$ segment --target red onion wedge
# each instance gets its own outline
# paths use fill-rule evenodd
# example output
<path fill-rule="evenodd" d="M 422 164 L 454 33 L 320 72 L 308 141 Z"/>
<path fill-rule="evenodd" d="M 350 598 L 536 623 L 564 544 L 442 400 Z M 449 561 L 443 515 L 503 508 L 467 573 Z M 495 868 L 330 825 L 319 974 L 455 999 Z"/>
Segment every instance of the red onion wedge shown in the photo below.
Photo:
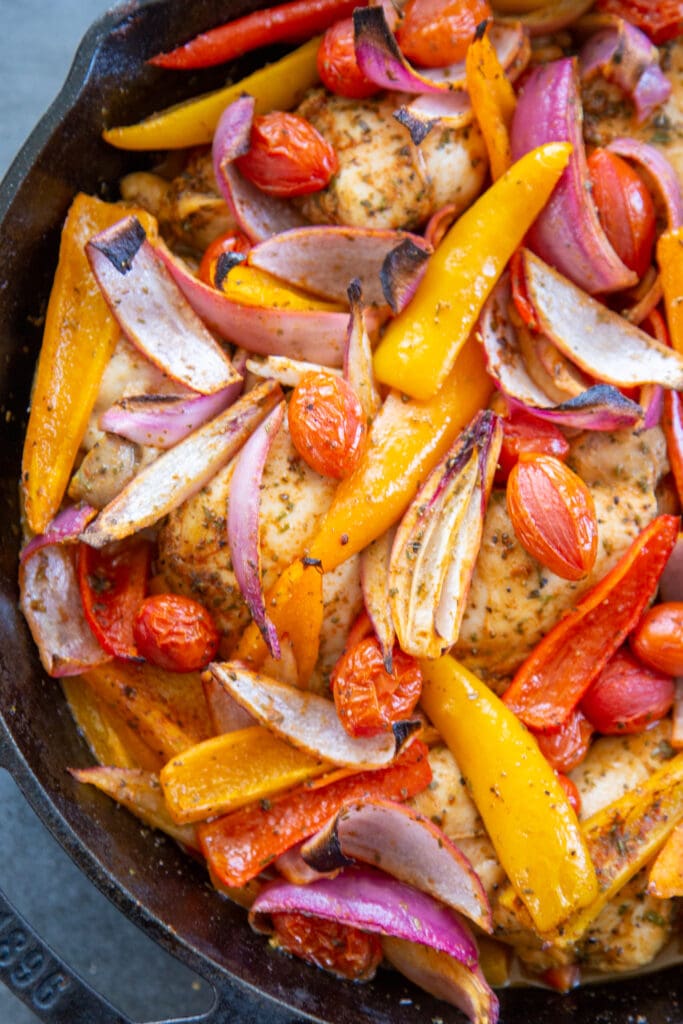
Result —
<path fill-rule="evenodd" d="M 250 923 L 258 931 L 270 932 L 268 916 L 274 913 L 291 912 L 340 922 L 366 931 L 410 940 L 444 952 L 469 967 L 476 967 L 478 956 L 476 944 L 469 930 L 454 911 L 421 892 L 380 872 L 364 868 L 345 870 L 333 879 L 325 878 L 300 887 L 278 879 L 264 887 L 251 908 Z"/>
<path fill-rule="evenodd" d="M 607 149 L 619 156 L 636 164 L 639 170 L 647 175 L 647 183 L 657 203 L 665 210 L 668 228 L 675 229 L 683 224 L 683 196 L 679 179 L 672 165 L 662 152 L 650 144 L 629 137 L 619 137 L 608 144 Z"/>
<path fill-rule="evenodd" d="M 330 872 L 320 872 L 309 866 L 301 855 L 301 848 L 303 844 L 297 844 L 277 857 L 274 866 L 288 882 L 298 885 L 305 885 L 331 875 L 336 875 L 338 871 Z"/>
<path fill-rule="evenodd" d="M 520 92 L 511 130 L 512 157 L 516 160 L 539 145 L 554 141 L 570 142 L 573 148 L 568 165 L 549 200 L 528 234 L 528 245 L 540 256 L 589 293 L 605 293 L 622 290 L 637 283 L 637 276 L 623 264 L 609 242 L 601 226 L 587 186 L 589 179 L 582 133 L 582 111 L 575 62 L 568 58 L 534 68 L 527 77 Z"/>
<path fill-rule="evenodd" d="M 527 296 L 535 311 L 542 332 L 582 370 L 601 381 L 623 387 L 653 383 L 677 390 L 683 389 L 683 357 L 674 350 L 662 344 L 590 296 L 525 248 L 522 253 Z"/>
<path fill-rule="evenodd" d="M 496 414 L 488 410 L 478 414 L 431 473 L 404 515 L 396 531 L 389 567 L 389 589 L 391 614 L 401 648 L 417 657 L 436 658 L 456 642 L 481 539 L 484 517 L 502 440 L 502 428 Z"/>
<path fill-rule="evenodd" d="M 99 421 L 100 429 L 116 434 L 136 443 L 163 449 L 171 448 L 199 427 L 223 411 L 238 398 L 243 386 L 243 380 L 239 380 L 213 395 L 142 395 L 125 398 L 105 411 Z"/>
<path fill-rule="evenodd" d="M 375 380 L 372 356 L 372 350 L 363 303 L 362 289 L 359 281 L 354 279 L 348 287 L 348 296 L 351 312 L 344 356 L 344 376 L 358 397 L 367 420 L 372 419 L 381 406 L 381 397 Z"/>
<path fill-rule="evenodd" d="M 659 599 L 663 602 L 683 602 L 683 533 L 680 533 L 660 578 L 659 587 Z"/>
<path fill-rule="evenodd" d="M 202 673 L 202 686 L 209 713 L 216 735 L 221 735 L 256 725 L 256 720 L 235 701 L 231 696 L 210 673 Z"/>
<path fill-rule="evenodd" d="M 410 238 L 406 238 L 387 254 L 383 262 L 380 277 L 383 294 L 393 313 L 398 314 L 406 307 L 412 298 L 425 272 L 427 260 L 430 254 L 422 241 L 419 246 Z"/>
<path fill-rule="evenodd" d="M 469 918 L 486 932 L 493 932 L 491 909 L 481 881 L 467 858 L 435 824 L 405 805 L 391 801 L 370 799 L 366 802 L 347 805 L 319 832 L 303 844 L 301 854 L 305 862 L 318 871 L 325 872 L 347 866 L 350 860 L 370 864 L 424 892 Z"/>
<path fill-rule="evenodd" d="M 434 213 L 429 220 L 425 229 L 425 241 L 435 250 L 456 219 L 458 214 L 458 207 L 451 203 L 441 208 Z"/>
<path fill-rule="evenodd" d="M 81 535 L 81 539 L 92 546 L 100 547 L 129 535 L 156 522 L 200 489 L 233 457 L 253 431 L 282 397 L 281 389 L 276 383 L 265 381 L 249 392 L 217 417 L 162 454 L 134 478 Z"/>
<path fill-rule="evenodd" d="M 214 134 L 212 150 L 214 171 L 217 183 L 240 228 L 252 242 L 259 242 L 281 232 L 308 223 L 293 205 L 285 200 L 265 193 L 244 178 L 234 164 L 235 159 L 247 152 L 250 147 L 251 128 L 254 114 L 255 98 L 245 94 L 226 108 L 221 116 Z"/>
<path fill-rule="evenodd" d="M 531 37 L 547 35 L 560 31 L 576 22 L 589 8 L 593 6 L 594 0 L 552 0 L 537 9 L 500 17 L 499 21 L 505 24 L 519 22 Z"/>
<path fill-rule="evenodd" d="M 186 300 L 147 239 L 144 228 L 135 216 L 129 216 L 92 238 L 86 245 L 86 251 L 95 276 L 111 310 L 125 334 L 147 358 L 173 379 L 202 394 L 214 394 L 239 380 L 239 375 L 224 352 Z"/>
<path fill-rule="evenodd" d="M 642 31 L 618 17 L 614 23 L 592 34 L 579 53 L 581 81 L 589 81 L 597 75 L 614 82 L 633 99 L 637 114 L 636 121 L 641 124 L 648 120 L 656 109 L 668 99 L 671 93 L 671 84 L 659 66 L 659 54 L 657 49 Z"/>
<path fill-rule="evenodd" d="M 44 533 L 34 536 L 20 551 L 19 559 L 22 564 L 44 547 L 77 541 L 81 533 L 97 514 L 97 509 L 91 505 L 82 502 L 61 510 L 48 525 Z"/>
<path fill-rule="evenodd" d="M 241 705 L 263 725 L 295 746 L 325 761 L 341 766 L 376 768 L 389 764 L 399 752 L 415 738 L 421 726 L 413 722 L 395 723 L 393 733 L 384 733 L 377 737 L 354 739 L 345 732 L 339 720 L 334 703 L 327 699 L 285 684 L 249 670 L 238 662 L 212 663 L 208 668 L 213 675 Z"/>
<path fill-rule="evenodd" d="M 195 312 L 222 337 L 254 353 L 265 355 L 280 355 L 328 366 L 341 366 L 348 325 L 348 313 L 314 310 L 296 310 L 272 307 L 268 308 L 235 302 L 223 293 L 206 285 L 193 275 L 182 261 L 174 255 L 160 242 L 156 250 Z"/>
<path fill-rule="evenodd" d="M 79 782 L 92 785 L 112 798 L 119 804 L 125 807 L 146 824 L 167 834 L 184 846 L 198 852 L 200 849 L 195 827 L 191 825 L 177 825 L 169 814 L 157 774 L 139 769 L 103 766 L 99 765 L 81 769 L 69 769 L 70 774 Z"/>
<path fill-rule="evenodd" d="M 364 548 L 360 556 L 360 568 L 361 584 L 366 611 L 381 647 L 387 672 L 391 672 L 393 646 L 396 638 L 391 611 L 389 596 L 389 568 L 391 552 L 396 530 L 392 528 Z"/>
<path fill-rule="evenodd" d="M 227 534 L 233 568 L 239 588 L 271 654 L 276 658 L 280 658 L 280 646 L 276 628 L 267 616 L 261 578 L 261 554 L 259 536 L 260 495 L 264 467 L 274 439 L 282 425 L 285 406 L 282 401 L 255 430 L 242 448 L 237 458 L 230 485 L 227 520 Z"/>
<path fill-rule="evenodd" d="M 386 958 L 395 968 L 416 985 L 441 1000 L 455 1006 L 474 1024 L 497 1024 L 499 1017 L 499 1003 L 495 994 L 488 984 L 480 968 L 468 968 L 449 955 L 426 946 L 393 937 L 384 937 L 382 941 L 383 952 Z"/>
<path fill-rule="evenodd" d="M 386 260 L 400 248 L 403 253 L 408 246 L 410 261 L 407 256 L 399 266 L 405 279 L 406 304 L 421 275 L 420 269 L 432 251 L 422 237 L 399 230 L 324 225 L 304 227 L 283 232 L 254 247 L 249 253 L 248 263 L 314 295 L 334 301 L 346 302 L 348 286 L 352 280 L 359 278 L 366 304 L 381 305 L 387 301 L 396 310 L 387 296 L 383 274 Z"/>
<path fill-rule="evenodd" d="M 485 350 L 488 371 L 510 405 L 524 410 L 538 417 L 565 427 L 609 431 L 629 427 L 642 427 L 643 409 L 612 386 L 598 385 L 567 401 L 556 405 L 530 375 L 522 354 L 517 331 L 508 314 L 510 306 L 509 275 L 504 275 L 493 290 L 481 314 L 477 329 L 477 334 Z"/>
<path fill-rule="evenodd" d="M 658 425 L 661 419 L 663 408 L 664 390 L 660 385 L 646 384 L 641 389 L 639 399 L 641 407 L 644 411 L 643 429 L 649 429 Z"/>
<path fill-rule="evenodd" d="M 84 616 L 72 555 L 67 547 L 55 544 L 41 548 L 21 564 L 19 572 L 20 604 L 39 652 L 42 664 L 49 675 L 59 677 L 76 675 L 111 660 L 99 645 L 92 633 Z"/>

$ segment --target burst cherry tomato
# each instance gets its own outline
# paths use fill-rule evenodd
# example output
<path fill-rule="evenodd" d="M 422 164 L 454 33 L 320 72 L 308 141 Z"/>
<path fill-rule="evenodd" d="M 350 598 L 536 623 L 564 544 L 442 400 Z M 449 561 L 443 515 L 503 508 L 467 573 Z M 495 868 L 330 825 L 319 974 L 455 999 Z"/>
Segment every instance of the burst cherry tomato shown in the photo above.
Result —
<path fill-rule="evenodd" d="M 204 667 L 215 656 L 220 636 L 208 610 L 198 602 L 183 596 L 168 593 L 150 596 L 141 604 L 134 623 L 134 636 L 138 651 L 148 661 L 166 670 L 177 672 L 190 672 Z"/>
<path fill-rule="evenodd" d="M 674 685 L 671 676 L 642 664 L 625 647 L 616 653 L 590 687 L 581 702 L 581 709 L 598 732 L 608 735 L 638 733 L 665 716 L 672 706 L 674 695 Z"/>
<path fill-rule="evenodd" d="M 650 264 L 655 236 L 655 213 L 653 200 L 646 186 L 635 170 L 623 159 L 605 149 L 595 149 L 588 160 L 588 165 L 594 200 L 602 226 L 612 246 L 625 265 L 642 277 Z"/>
<path fill-rule="evenodd" d="M 500 484 L 507 480 L 510 472 L 522 453 L 551 455 L 564 461 L 569 453 L 569 443 L 563 434 L 554 424 L 544 421 L 525 412 L 514 410 L 509 416 L 501 418 L 503 430 L 503 439 L 499 459 L 499 469 L 496 476 L 496 483 Z"/>
<path fill-rule="evenodd" d="M 263 191 L 272 195 L 283 197 L 301 196 L 324 189 L 338 169 L 338 163 L 335 151 L 308 120 L 298 115 L 285 112 L 273 112 L 255 118 L 252 126 L 250 150 L 236 160 L 237 167 L 245 177 Z"/>
<path fill-rule="evenodd" d="M 291 954 L 343 978 L 355 981 L 370 980 L 383 957 L 380 937 L 341 923 L 294 913 L 273 913 L 272 920 L 276 938 L 279 946 Z"/>
<path fill-rule="evenodd" d="M 585 716 L 580 710 L 576 709 L 570 716 L 567 721 L 558 731 L 547 734 L 537 734 L 536 737 L 540 750 L 555 770 L 560 773 L 567 773 L 583 761 L 588 751 L 594 728 Z"/>
<path fill-rule="evenodd" d="M 583 578 L 592 570 L 597 554 L 597 520 L 592 496 L 586 485 L 569 467 L 553 456 L 522 453 L 509 475 L 507 486 L 507 509 L 517 538 L 526 551 L 553 572 L 565 579 L 576 580 Z"/>
<path fill-rule="evenodd" d="M 667 602 L 652 607 L 643 617 L 631 637 L 631 646 L 638 657 L 647 665 L 659 671 L 675 676 L 683 676 L 683 602 Z"/>
<path fill-rule="evenodd" d="M 396 33 L 400 49 L 409 60 L 426 67 L 440 67 L 463 60 L 478 24 L 491 17 L 491 9 L 488 0 L 408 0 L 403 20 Z"/>
<path fill-rule="evenodd" d="M 615 14 L 625 19 L 648 35 L 652 41 L 658 45 L 674 38 L 683 32 L 683 3 L 679 0 L 598 0 L 597 6 L 600 11 Z"/>
<path fill-rule="evenodd" d="M 556 776 L 566 795 L 568 802 L 578 817 L 580 813 L 581 807 L 581 797 L 578 789 L 572 780 L 564 774 L 560 772 L 556 772 Z"/>
<path fill-rule="evenodd" d="M 341 479 L 352 473 L 361 458 L 366 434 L 366 420 L 359 400 L 354 391 L 346 381 L 334 375 L 310 371 L 304 375 L 293 390 L 289 403 L 288 420 L 292 442 L 303 459 L 321 475 Z"/>
<path fill-rule="evenodd" d="M 343 97 L 360 99 L 369 97 L 378 92 L 378 87 L 365 76 L 358 66 L 355 51 L 353 18 L 346 18 L 337 22 L 326 31 L 320 44 L 317 57 L 317 66 L 319 75 L 322 82 L 330 92 Z"/>
<path fill-rule="evenodd" d="M 220 289 L 223 281 L 230 268 L 238 261 L 240 256 L 246 255 L 251 247 L 251 243 L 245 235 L 239 232 L 230 232 L 217 238 L 209 244 L 202 257 L 198 271 L 198 275 L 201 281 L 210 286 Z"/>
<path fill-rule="evenodd" d="M 396 647 L 393 652 L 391 673 L 387 672 L 379 642 L 374 635 L 361 640 L 343 654 L 333 669 L 331 681 L 336 708 L 343 727 L 352 736 L 372 736 L 388 730 L 393 723 L 409 716 L 419 700 L 422 686 L 422 674 L 417 660 Z"/>

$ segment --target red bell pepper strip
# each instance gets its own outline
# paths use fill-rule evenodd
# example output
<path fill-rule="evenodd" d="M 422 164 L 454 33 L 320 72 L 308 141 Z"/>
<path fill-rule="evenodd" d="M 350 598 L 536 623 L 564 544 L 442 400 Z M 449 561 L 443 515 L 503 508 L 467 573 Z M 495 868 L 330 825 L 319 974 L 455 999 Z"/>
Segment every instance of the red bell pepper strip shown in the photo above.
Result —
<path fill-rule="evenodd" d="M 511 258 L 509 264 L 510 281 L 512 297 L 517 313 L 528 328 L 534 331 L 540 331 L 540 325 L 536 310 L 527 293 L 522 250 L 517 249 Z"/>
<path fill-rule="evenodd" d="M 133 636 L 133 627 L 136 614 L 146 594 L 151 562 L 152 545 L 147 541 L 136 537 L 133 541 L 109 545 L 99 550 L 81 542 L 79 546 L 77 560 L 77 576 L 84 614 L 93 633 L 103 650 L 116 657 L 127 659 L 138 658 Z"/>
<path fill-rule="evenodd" d="M 325 30 L 337 21 L 351 16 L 354 9 L 365 5 L 364 0 L 292 0 L 287 3 L 254 12 L 201 34 L 174 50 L 154 56 L 148 61 L 152 65 L 169 69 L 187 70 L 213 66 L 229 61 L 255 49 L 276 43 L 290 43 L 303 41 Z"/>
<path fill-rule="evenodd" d="M 222 884 L 232 887 L 243 886 L 288 849 L 313 834 L 348 801 L 361 801 L 367 797 L 403 801 L 423 790 L 432 779 L 427 747 L 417 739 L 388 767 L 373 771 L 363 771 L 325 784 L 324 778 L 313 784 L 306 784 L 270 801 L 261 801 L 198 826 L 199 841 L 212 873 Z"/>
<path fill-rule="evenodd" d="M 662 418 L 662 426 L 666 441 L 667 452 L 679 499 L 683 504 L 683 396 L 679 392 L 668 390 L 664 391 L 664 400 Z"/>
<path fill-rule="evenodd" d="M 637 623 L 655 591 L 661 574 L 677 539 L 679 527 L 679 516 L 660 515 L 643 530 L 613 568 L 543 639 L 520 667 L 502 699 L 528 728 L 541 732 L 557 730 L 565 723 L 592 682 Z"/>

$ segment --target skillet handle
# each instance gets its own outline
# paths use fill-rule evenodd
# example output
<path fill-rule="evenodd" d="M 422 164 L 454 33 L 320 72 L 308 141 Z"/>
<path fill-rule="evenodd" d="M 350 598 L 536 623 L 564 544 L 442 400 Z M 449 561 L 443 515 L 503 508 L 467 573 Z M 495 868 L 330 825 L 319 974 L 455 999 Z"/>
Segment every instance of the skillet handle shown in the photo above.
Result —
<path fill-rule="evenodd" d="M 67 965 L 63 959 L 50 948 L 13 906 L 0 888 L 0 980 L 46 1024 L 133 1024 L 130 1018 L 120 1012 Z M 212 1007 L 204 1014 L 159 1022 L 158 1024 L 270 1024 L 297 1024 L 297 1018 L 254 993 L 236 989 L 224 979 L 217 977 L 213 979 L 217 996 Z"/>

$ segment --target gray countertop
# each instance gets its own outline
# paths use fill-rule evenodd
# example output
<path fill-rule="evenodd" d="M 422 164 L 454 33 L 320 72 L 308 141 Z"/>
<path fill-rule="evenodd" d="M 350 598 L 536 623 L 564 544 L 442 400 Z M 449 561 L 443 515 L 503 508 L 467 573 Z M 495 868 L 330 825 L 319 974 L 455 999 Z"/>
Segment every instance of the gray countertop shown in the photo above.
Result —
<path fill-rule="evenodd" d="M 0 800 L 2 811 L 0 838 L 0 884 L 17 908 L 47 941 L 96 989 L 104 994 L 121 1011 L 136 1021 L 174 1019 L 204 1012 L 213 1001 L 209 987 L 160 948 L 121 915 L 78 870 L 34 815 L 11 779 L 0 770 Z M 1 48 L 0 79 L 0 179 L 4 174 L 26 137 L 59 90 L 81 37 L 92 21 L 113 4 L 99 0 L 0 0 Z M 37 1017 L 0 984 L 0 1024 L 35 1024 Z"/>

